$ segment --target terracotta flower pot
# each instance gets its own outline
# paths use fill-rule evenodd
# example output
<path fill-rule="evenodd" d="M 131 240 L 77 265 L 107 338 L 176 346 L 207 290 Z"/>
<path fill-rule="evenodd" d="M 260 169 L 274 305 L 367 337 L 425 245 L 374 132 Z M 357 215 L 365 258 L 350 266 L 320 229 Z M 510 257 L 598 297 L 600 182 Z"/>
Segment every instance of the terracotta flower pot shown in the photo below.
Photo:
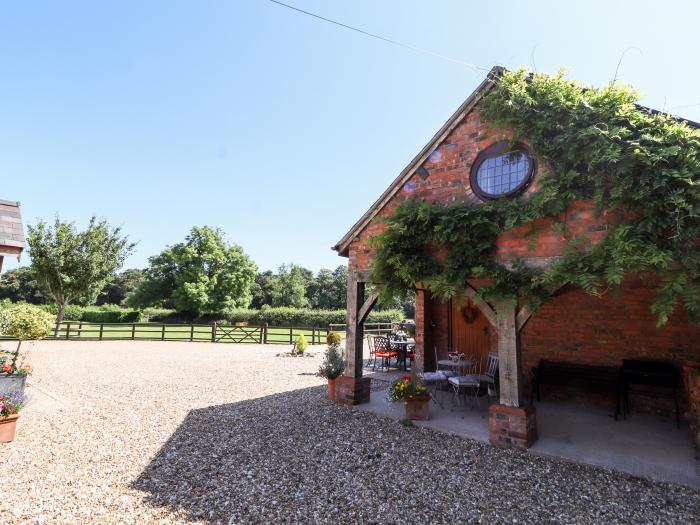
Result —
<path fill-rule="evenodd" d="M 17 419 L 18 419 L 19 415 L 11 415 L 13 416 L 0 417 L 0 443 L 5 443 L 13 441 L 15 435 Z"/>
<path fill-rule="evenodd" d="M 328 382 L 329 398 L 331 401 L 335 401 L 335 387 L 336 379 L 330 379 L 329 377 Z"/>
<path fill-rule="evenodd" d="M 419 397 L 412 397 L 404 399 L 404 406 L 405 418 L 407 419 L 424 421 L 429 419 L 429 405 L 431 397 L 429 396 L 421 396 Z"/>

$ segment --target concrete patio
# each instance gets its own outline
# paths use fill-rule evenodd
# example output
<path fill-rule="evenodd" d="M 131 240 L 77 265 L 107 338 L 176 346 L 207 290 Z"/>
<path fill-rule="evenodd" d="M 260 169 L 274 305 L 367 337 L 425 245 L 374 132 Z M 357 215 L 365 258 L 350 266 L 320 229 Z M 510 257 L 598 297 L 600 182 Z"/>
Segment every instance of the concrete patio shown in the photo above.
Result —
<path fill-rule="evenodd" d="M 700 487 L 700 474 L 697 455 L 688 427 L 684 422 L 678 430 L 673 417 L 634 412 L 625 420 L 614 420 L 612 411 L 606 408 L 569 402 L 543 401 L 536 404 L 539 439 L 529 451 L 536 454 L 558 457 L 582 463 L 606 467 L 634 475 L 696 487 Z M 452 407 L 451 392 L 438 392 L 445 408 L 441 408 L 435 403 L 430 404 L 430 421 L 414 423 L 488 443 L 488 403 L 486 397 L 481 397 L 479 407 Z M 358 409 L 365 410 L 397 419 L 403 418 L 403 404 L 389 402 L 385 390 L 380 388 L 406 372 L 365 372 L 375 383 L 369 404 L 357 405 Z"/>

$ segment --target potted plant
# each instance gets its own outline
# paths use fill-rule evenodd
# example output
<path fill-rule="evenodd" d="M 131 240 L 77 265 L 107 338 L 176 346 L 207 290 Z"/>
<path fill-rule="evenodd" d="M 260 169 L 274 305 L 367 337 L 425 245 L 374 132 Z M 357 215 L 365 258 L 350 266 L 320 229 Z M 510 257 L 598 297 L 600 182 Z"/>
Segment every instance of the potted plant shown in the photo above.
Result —
<path fill-rule="evenodd" d="M 0 312 L 0 329 L 3 335 L 14 337 L 18 340 L 17 346 L 14 352 L 3 352 L 0 356 L 0 392 L 6 392 L 12 390 L 23 390 L 26 378 L 31 372 L 31 367 L 26 363 L 24 358 L 20 359 L 20 350 L 24 341 L 34 341 L 45 337 L 50 334 L 53 326 L 53 316 L 47 312 L 33 305 L 27 304 L 17 304 Z"/>
<path fill-rule="evenodd" d="M 345 368 L 346 364 L 342 356 L 342 352 L 339 343 L 329 344 L 324 356 L 324 360 L 318 372 L 318 376 L 328 379 L 329 394 L 329 398 L 331 401 L 335 401 L 335 382 L 338 377 L 341 376 Z"/>
<path fill-rule="evenodd" d="M 12 442 L 15 436 L 17 420 L 20 412 L 24 405 L 24 394 L 21 390 L 17 390 L 4 394 L 0 393 L 0 443 Z"/>
<path fill-rule="evenodd" d="M 404 376 L 394 381 L 389 390 L 389 398 L 393 401 L 403 400 L 405 418 L 412 420 L 429 420 L 429 405 L 431 396 L 426 387 L 415 379 L 410 376 Z"/>

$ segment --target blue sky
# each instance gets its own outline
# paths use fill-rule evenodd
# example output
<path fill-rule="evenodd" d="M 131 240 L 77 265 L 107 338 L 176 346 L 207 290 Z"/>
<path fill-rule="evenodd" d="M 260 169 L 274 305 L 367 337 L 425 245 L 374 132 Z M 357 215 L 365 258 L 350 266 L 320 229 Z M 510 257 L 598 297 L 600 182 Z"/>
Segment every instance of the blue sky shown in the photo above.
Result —
<path fill-rule="evenodd" d="M 22 201 L 25 224 L 59 215 L 83 226 L 93 212 L 122 227 L 139 245 L 126 267 L 145 267 L 148 257 L 183 239 L 192 225 L 219 226 L 265 270 L 293 261 L 315 270 L 346 262 L 330 249 L 484 77 L 484 72 L 390 45 L 305 16 L 263 0 L 66 2 L 5 2 L 0 17 L 0 172 L 3 182 L 0 198 Z M 547 72 L 570 67 L 570 76 L 599 86 L 611 80 L 622 52 L 628 47 L 617 78 L 638 87 L 646 104 L 700 121 L 700 65 L 697 38 L 700 2 L 585 2 L 347 1 L 287 0 L 293 5 L 384 36 L 488 68 L 496 64 L 512 68 L 526 66 Z"/>

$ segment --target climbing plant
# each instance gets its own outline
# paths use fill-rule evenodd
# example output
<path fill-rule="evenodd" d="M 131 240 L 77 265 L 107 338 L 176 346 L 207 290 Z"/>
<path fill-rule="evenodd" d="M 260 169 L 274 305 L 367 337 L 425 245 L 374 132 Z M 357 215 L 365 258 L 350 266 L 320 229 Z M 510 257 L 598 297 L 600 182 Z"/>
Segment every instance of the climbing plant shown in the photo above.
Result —
<path fill-rule="evenodd" d="M 651 308 L 662 325 L 680 304 L 693 322 L 700 322 L 700 131 L 668 115 L 651 111 L 637 105 L 638 95 L 632 88 L 616 83 L 595 89 L 559 75 L 531 74 L 523 70 L 504 73 L 480 102 L 481 116 L 494 127 L 513 130 L 515 140 L 526 142 L 539 161 L 538 190 L 528 198 L 506 198 L 489 201 L 480 206 L 428 204 L 415 199 L 404 202 L 386 219 L 386 230 L 373 238 L 376 249 L 372 280 L 383 283 L 381 290 L 383 299 L 399 295 L 421 283 L 435 295 L 444 299 L 463 294 L 467 278 L 488 278 L 490 284 L 479 289 L 479 300 L 524 300 L 533 308 L 546 299 L 552 284 L 570 282 L 595 295 L 618 289 L 626 273 L 656 273 L 657 296 Z M 505 266 L 494 260 L 497 235 L 518 226 L 549 216 L 568 241 L 565 254 L 547 269 L 530 269 L 520 260 Z M 597 215 L 604 215 L 610 232 L 601 243 L 593 243 L 584 235 L 566 235 L 566 205 L 577 200 L 593 200 Z"/>

